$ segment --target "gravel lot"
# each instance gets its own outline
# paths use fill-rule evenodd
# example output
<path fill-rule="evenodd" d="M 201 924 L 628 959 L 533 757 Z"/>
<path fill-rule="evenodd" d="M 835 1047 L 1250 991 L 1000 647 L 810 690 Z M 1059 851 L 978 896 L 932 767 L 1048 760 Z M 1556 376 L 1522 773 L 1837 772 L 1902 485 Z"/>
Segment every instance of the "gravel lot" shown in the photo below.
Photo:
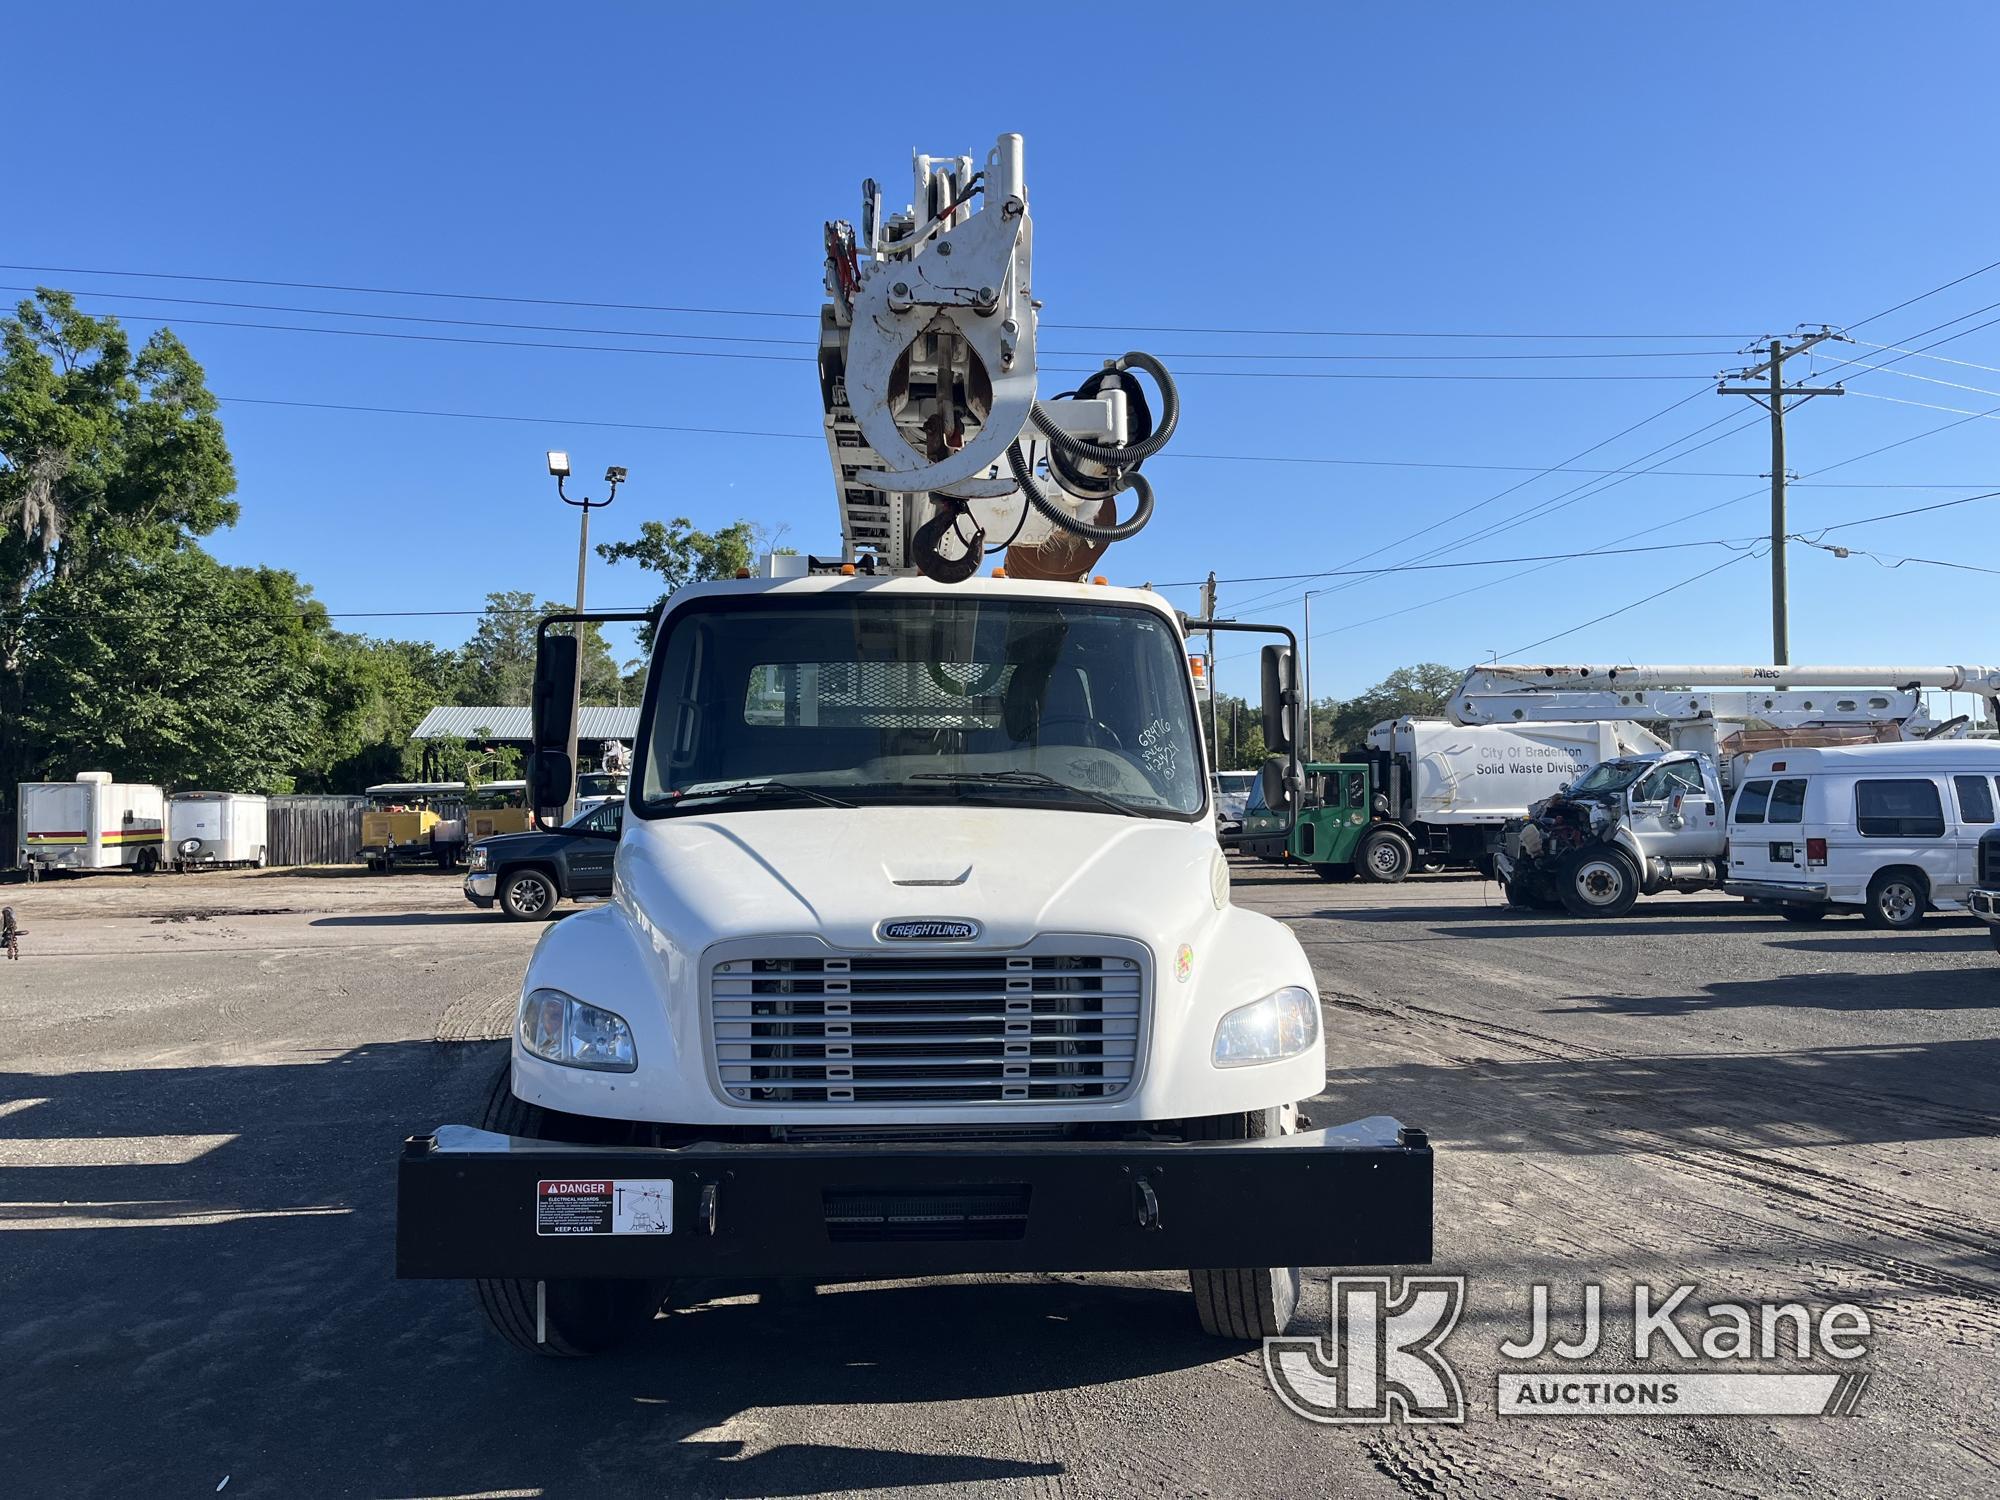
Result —
<path fill-rule="evenodd" d="M 794 1495 L 923 1489 L 1051 1495 L 1990 1495 L 2000 1488 L 2000 965 L 1983 929 L 1958 919 L 1891 936 L 1846 920 L 1795 928 L 1725 901 L 1658 897 L 1616 925 L 1510 913 L 1481 881 L 1435 877 L 1392 888 L 1327 885 L 1304 873 L 1245 863 L 1236 896 L 1294 924 L 1322 984 L 1334 1072 L 1321 1120 L 1390 1112 L 1429 1129 L 1438 1148 L 1437 1271 L 1471 1277 L 1467 1311 L 1449 1346 L 1473 1406 L 1465 1427 L 1315 1427 L 1280 1408 L 1254 1355 L 1220 1349 L 1196 1334 L 1184 1284 L 1171 1277 L 1041 1277 L 830 1288 L 802 1301 L 735 1300 L 665 1317 L 632 1354 L 581 1365 L 532 1360 L 490 1338 L 462 1287 L 392 1279 L 393 1162 L 402 1135 L 470 1117 L 501 1059 L 517 979 L 539 931 L 472 911 L 449 879 L 265 872 L 146 880 L 116 875 L 0 891 L 28 929 L 22 962 L 0 969 L 0 1396 L 9 1494 L 262 1495 Z M 1580 1281 L 1603 1281 L 1614 1309 L 1634 1279 L 1700 1283 L 1704 1298 L 1859 1300 L 1875 1319 L 1870 1385 L 1852 1416 L 1830 1419 L 1500 1419 L 1493 1414 L 1497 1342 L 1524 1329 L 1531 1282 L 1573 1323 Z M 1629 1361 L 1614 1315 L 1600 1366 Z M 1323 1281 L 1306 1323 L 1326 1324 Z"/>

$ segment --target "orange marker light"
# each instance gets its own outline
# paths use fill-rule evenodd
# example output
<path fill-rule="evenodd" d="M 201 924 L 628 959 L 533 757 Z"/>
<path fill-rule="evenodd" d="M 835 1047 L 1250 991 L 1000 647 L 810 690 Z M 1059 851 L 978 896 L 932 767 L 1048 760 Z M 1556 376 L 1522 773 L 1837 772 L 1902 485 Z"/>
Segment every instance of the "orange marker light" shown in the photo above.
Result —
<path fill-rule="evenodd" d="M 991 576 L 996 579 L 1005 579 L 1008 575 L 1003 567 L 995 567 L 992 571 Z"/>
<path fill-rule="evenodd" d="M 739 579 L 746 579 L 752 576 L 749 568 L 745 567 L 739 567 L 735 573 L 735 577 Z"/>
<path fill-rule="evenodd" d="M 851 563 L 842 564 L 840 571 L 843 576 L 852 577 L 857 575 L 857 566 Z"/>
<path fill-rule="evenodd" d="M 1092 580 L 1093 584 L 1097 586 L 1106 586 L 1108 582 L 1107 578 L 1103 575 L 1095 575 Z"/>

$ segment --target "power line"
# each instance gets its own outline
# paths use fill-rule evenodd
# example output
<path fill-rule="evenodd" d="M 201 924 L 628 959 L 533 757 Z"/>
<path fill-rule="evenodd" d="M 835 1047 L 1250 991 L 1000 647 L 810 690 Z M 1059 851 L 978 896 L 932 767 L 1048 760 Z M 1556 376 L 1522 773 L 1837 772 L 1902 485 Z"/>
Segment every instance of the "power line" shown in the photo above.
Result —
<path fill-rule="evenodd" d="M 1723 570 L 1749 560 L 1756 554 L 1745 552 L 1629 603 L 1562 631 L 1546 636 L 1522 646 L 1510 648 L 1506 655 L 1518 657 L 1527 652 L 1657 600 Z"/>
<path fill-rule="evenodd" d="M 315 335 L 574 352 L 815 364 L 813 355 L 764 354 L 733 350 L 689 350 L 503 339 L 371 329 L 336 328 L 207 318 L 164 318 L 150 315 L 124 314 L 125 321 L 166 326 L 206 326 Z M 1229 378 L 1279 380 L 1387 380 L 1577 382 L 1615 381 L 1678 382 L 1707 378 L 1684 375 L 1599 372 L 1584 374 L 1517 374 L 1446 372 L 1329 371 L 1253 371 L 1185 369 L 1175 371 L 1176 378 Z M 1096 366 L 1084 368 L 1043 365 L 1051 373 L 1095 374 Z M 1225 358 L 1230 356 L 1218 354 L 1186 357 Z M 92 312 L 88 316 L 118 316 Z"/>
<path fill-rule="evenodd" d="M 1967 281 L 2000 267 L 2000 260 L 1996 260 L 1883 310 L 1848 325 L 1848 330 L 1864 326 Z"/>
<path fill-rule="evenodd" d="M 225 395 L 217 393 L 216 399 L 226 405 L 254 404 L 279 407 L 490 422 L 535 424 L 706 435 L 719 435 L 804 441 L 824 443 L 824 433 L 793 433 L 765 430 L 648 423 L 577 418 L 466 412 Z"/>
<path fill-rule="evenodd" d="M 1885 373 L 1904 378 L 1966 392 L 2000 398 L 2000 391 L 1965 384 L 1911 371 L 1892 368 L 1889 364 L 1871 364 L 1855 359 L 1843 361 L 1844 366 L 1870 373 Z M 1906 355 L 1913 354 L 1919 351 L 1904 351 Z"/>
<path fill-rule="evenodd" d="M 174 297 L 145 293 L 114 293 L 91 287 L 81 295 L 139 302 L 387 322 L 515 331 L 816 349 L 818 340 L 695 333 L 625 328 L 515 322 L 198 298 Z M 1157 357 L 1178 360 L 1222 359 L 1248 361 L 1381 362 L 1497 362 L 1701 358 L 1727 357 L 1732 350 L 1643 350 L 1477 354 L 1292 353 L 1229 350 L 1159 351 Z M 1040 353 L 1054 357 L 1097 358 L 1098 350 L 1044 349 Z M 42 289 L 33 286 L 0 285 L 0 291 L 33 295 Z M 138 313 L 121 315 L 140 322 L 173 321 Z"/>
<path fill-rule="evenodd" d="M 1844 559 L 1851 556 L 1866 557 L 1887 571 L 1893 571 L 1909 564 L 1916 564 L 2000 576 L 2000 569 L 1964 563 L 1911 556 L 1895 557 L 1889 554 L 1880 554 L 1862 548 L 1836 547 L 1796 538 L 1810 548 L 1829 553 Z"/>
<path fill-rule="evenodd" d="M 1979 412 L 1905 398 L 1894 397 L 1874 392 L 1852 391 L 1848 394 L 1886 402 L 1945 413 L 1959 414 L 1968 419 L 1992 419 L 2000 415 L 2000 409 Z"/>
<path fill-rule="evenodd" d="M 1456 600 L 1472 593 L 1501 585 L 1546 569 L 1553 566 L 1553 562 L 1543 562 L 1524 569 L 1520 572 L 1472 586 L 1443 596 L 1385 614 L 1381 614 L 1316 633 L 1313 638 L 1317 639 L 1374 624 L 1406 614 Z M 1935 436 L 1976 419 L 2000 417 L 2000 406 L 1986 412 L 1971 412 L 1961 414 L 1958 420 L 1877 447 L 1807 472 L 1806 479 L 1866 460 L 1899 447 Z M 1644 528 L 1614 540 L 1615 545 L 1664 529 L 1669 526 L 1682 524 L 1691 519 L 1741 503 L 1762 493 L 1762 490 L 1753 490 L 1697 511 L 1677 516 L 1669 521 Z M 1986 309 L 1982 308 L 1935 326 L 1914 337 L 1921 337 L 1957 322 L 1962 322 L 1965 317 L 1975 316 Z M 1975 328 L 1962 330 L 1958 333 L 1939 340 L 1930 347 L 1967 335 L 1986 325 L 1979 325 Z M 1898 518 L 1893 514 L 1889 516 L 1865 518 L 1849 524 L 1859 525 L 1868 523 L 1873 520 Z M 1697 579 L 1690 579 L 1672 587 L 1683 587 Z M 1939 407 L 1934 409 L 1955 412 L 1959 409 Z M 1850 391 L 1854 395 L 1872 395 L 1873 393 Z M 1899 402 L 1899 398 L 1875 397 L 1875 398 Z M 1917 513 L 1934 507 L 1923 507 L 1909 513 Z M 1925 403 L 1901 402 L 1899 404 L 1926 405 Z M 1968 500 L 1984 498 L 1984 496 L 1964 497 Z M 1575 629 L 1586 628 L 1591 621 Z M 1963 502 L 1946 502 L 1947 506 Z M 1568 634 L 1574 631 L 1566 631 L 1561 634 Z M 1517 650 L 1531 649 L 1523 647 Z M 1820 535 L 1826 534 L 1823 530 Z"/>
<path fill-rule="evenodd" d="M 697 315 L 817 320 L 818 312 L 616 302 L 438 290 L 364 286 L 301 281 L 116 269 L 42 266 L 0 263 L 0 270 L 59 275 L 87 275 L 148 280 L 162 280 L 508 304 Z M 1453 338 L 1543 341 L 1739 339 L 1736 333 L 1588 333 L 1466 332 L 1401 330 L 1344 330 L 1043 322 L 1042 327 L 1081 331 L 1211 334 L 1282 337 L 1449 339 Z"/>
<path fill-rule="evenodd" d="M 1989 492 L 1883 514 L 1835 523 L 1818 529 L 1814 539 L 1822 538 L 1833 531 L 1949 509 L 1976 502 L 2000 497 L 2000 489 Z M 1799 540 L 1809 540 L 1801 536 Z"/>
<path fill-rule="evenodd" d="M 1910 349 L 1895 345 L 1878 344 L 1867 340 L 1849 338 L 1850 342 L 1880 351 L 1924 358 L 1938 362 L 2000 374 L 2000 367 L 1929 353 L 1922 349 Z"/>
<path fill-rule="evenodd" d="M 1425 527 L 1377 547 L 1359 557 L 1355 561 L 1365 561 L 1425 534 L 1434 527 L 1444 525 L 1496 502 L 1569 464 L 1574 462 L 1667 415 L 1694 400 L 1699 393 L 1695 392 L 1677 401 L 1548 468 L 1539 471 L 1529 477 Z M 1274 590 L 1234 606 L 1240 608 L 1259 603 L 1284 590 Z"/>

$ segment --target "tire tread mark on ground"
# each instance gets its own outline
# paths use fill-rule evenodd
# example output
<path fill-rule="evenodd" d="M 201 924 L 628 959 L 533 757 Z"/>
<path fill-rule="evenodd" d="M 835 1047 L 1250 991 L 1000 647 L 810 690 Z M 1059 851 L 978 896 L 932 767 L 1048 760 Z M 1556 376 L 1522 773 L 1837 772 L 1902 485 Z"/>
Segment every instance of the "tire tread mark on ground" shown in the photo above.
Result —
<path fill-rule="evenodd" d="M 1951 1219 L 1903 1199 L 1904 1214 L 1884 1211 L 1832 1175 L 1766 1153 L 1689 1144 L 1667 1131 L 1640 1125 L 1621 1127 L 1626 1138 L 1655 1144 L 1655 1152 L 1679 1168 L 1735 1188 L 1751 1187 L 1811 1202 L 1816 1208 L 1861 1228 L 1920 1240 L 2000 1258 L 2000 1237 L 1967 1229 L 1963 1215 Z M 1426 1006 L 1369 1001 L 1335 992 L 1322 992 L 1332 1004 L 1406 1022 L 1423 1022 L 1551 1061 L 1618 1060 L 1621 1055 L 1586 1046 L 1561 1043 L 1529 1031 Z M 1984 1300 L 2000 1299 L 2000 1286 L 1920 1262 L 1903 1262 L 1908 1271 L 1919 1272 L 1924 1282 Z M 1854 1253 L 1850 1247 L 1794 1232 L 1789 1236 L 1827 1251 Z M 1818 1192 L 1794 1180 L 1803 1175 L 1818 1179 Z M 1688 1117 L 1691 1126 L 1711 1123 Z"/>

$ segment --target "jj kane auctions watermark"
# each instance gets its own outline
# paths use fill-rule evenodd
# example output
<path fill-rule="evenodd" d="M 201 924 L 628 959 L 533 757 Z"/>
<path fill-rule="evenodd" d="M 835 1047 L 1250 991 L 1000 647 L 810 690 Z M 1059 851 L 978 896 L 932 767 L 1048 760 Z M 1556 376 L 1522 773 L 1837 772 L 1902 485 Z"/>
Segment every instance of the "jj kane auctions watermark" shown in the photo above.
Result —
<path fill-rule="evenodd" d="M 1782 1416 L 1843 1415 L 1855 1409 L 1869 1376 L 1854 1363 L 1866 1357 L 1873 1327 L 1865 1309 L 1847 1302 L 1814 1309 L 1800 1302 L 1698 1302 L 1695 1286 L 1634 1285 L 1630 1305 L 1632 1368 L 1607 1368 L 1594 1363 L 1605 1343 L 1606 1298 L 1601 1284 L 1584 1284 L 1574 1323 L 1558 1328 L 1546 1283 L 1530 1288 L 1530 1324 L 1522 1336 L 1501 1341 L 1495 1410 L 1501 1416 L 1622 1415 Z M 1274 1337 L 1265 1340 L 1265 1372 L 1281 1401 L 1301 1417 L 1323 1423 L 1462 1424 L 1467 1410 L 1461 1379 L 1445 1348 L 1465 1309 L 1468 1287 L 1465 1277 L 1411 1276 L 1394 1288 L 1387 1277 L 1332 1277 L 1329 1337 Z M 1688 1370 L 1680 1362 L 1698 1360 L 1710 1367 Z"/>

